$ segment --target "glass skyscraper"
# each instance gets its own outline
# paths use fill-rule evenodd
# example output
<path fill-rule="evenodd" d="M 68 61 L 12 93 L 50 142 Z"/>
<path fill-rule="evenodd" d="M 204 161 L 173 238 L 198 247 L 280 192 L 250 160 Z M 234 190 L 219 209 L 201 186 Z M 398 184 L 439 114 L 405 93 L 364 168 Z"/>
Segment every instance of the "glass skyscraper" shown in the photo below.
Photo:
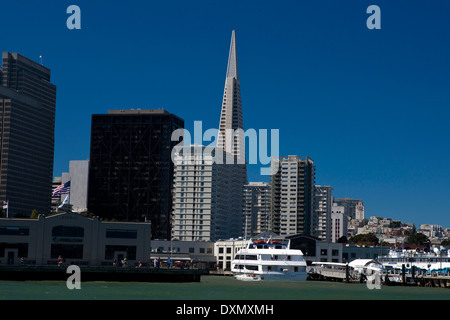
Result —
<path fill-rule="evenodd" d="M 88 210 L 99 217 L 121 221 L 151 221 L 153 238 L 170 239 L 171 225 L 173 174 L 174 166 L 171 157 L 172 149 L 179 141 L 171 141 L 172 131 L 184 127 L 184 120 L 164 110 L 111 110 L 106 114 L 96 114 L 92 115 L 90 160 L 88 198 Z"/>
<path fill-rule="evenodd" d="M 4 52 L 2 56 L 2 66 L 0 70 L 0 202 L 7 201 L 9 206 L 8 211 L 9 216 L 30 216 L 32 211 L 36 209 L 39 213 L 48 214 L 51 209 L 51 194 L 53 170 L 55 114 L 56 102 L 56 86 L 50 82 L 50 70 L 42 65 L 16 53 Z"/>

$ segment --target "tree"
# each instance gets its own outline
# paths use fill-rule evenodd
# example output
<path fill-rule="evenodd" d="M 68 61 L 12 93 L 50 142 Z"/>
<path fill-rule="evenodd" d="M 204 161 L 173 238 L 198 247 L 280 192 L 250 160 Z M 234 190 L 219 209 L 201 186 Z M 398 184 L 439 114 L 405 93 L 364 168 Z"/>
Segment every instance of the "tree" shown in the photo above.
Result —
<path fill-rule="evenodd" d="M 422 245 L 425 243 L 430 242 L 429 238 L 425 235 L 421 233 L 416 233 L 409 235 L 407 238 L 406 243 L 411 244 L 415 244 Z"/>
<path fill-rule="evenodd" d="M 402 224 L 401 225 L 401 221 L 397 220 L 393 220 L 390 224 L 390 228 L 400 228 Z"/>
<path fill-rule="evenodd" d="M 352 237 L 350 239 L 351 242 L 358 243 L 362 244 L 373 243 L 376 245 L 379 243 L 379 239 L 376 237 L 374 233 L 369 233 L 367 234 L 359 234 Z"/>
<path fill-rule="evenodd" d="M 35 209 L 34 209 L 31 214 L 31 217 L 29 218 L 33 219 L 37 219 L 39 215 L 38 211 Z"/>

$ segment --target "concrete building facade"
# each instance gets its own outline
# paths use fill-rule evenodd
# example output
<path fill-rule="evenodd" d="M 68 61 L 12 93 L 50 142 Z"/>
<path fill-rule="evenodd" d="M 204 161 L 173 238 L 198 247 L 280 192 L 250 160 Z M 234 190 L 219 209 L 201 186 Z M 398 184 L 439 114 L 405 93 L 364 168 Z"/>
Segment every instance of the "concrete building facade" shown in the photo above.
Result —
<path fill-rule="evenodd" d="M 174 203 L 172 224 L 173 226 L 172 237 L 179 240 L 200 241 L 212 241 L 234 237 L 242 236 L 242 183 L 239 170 L 235 170 L 237 165 L 233 164 L 219 163 L 215 161 L 216 153 L 222 152 L 222 156 L 227 157 L 222 149 L 199 146 L 186 146 L 178 149 L 174 154 L 174 187 L 173 191 Z"/>
<path fill-rule="evenodd" d="M 291 155 L 286 157 L 281 157 L 272 161 L 271 166 L 279 169 L 277 173 L 271 176 L 271 225 L 272 231 L 280 235 L 295 234 L 299 233 L 304 234 L 312 234 L 313 204 L 313 200 L 315 176 L 315 169 L 314 162 L 308 157 L 302 157 Z"/>
<path fill-rule="evenodd" d="M 347 237 L 348 218 L 345 212 L 345 207 L 343 206 L 339 206 L 335 203 L 333 203 L 331 217 L 331 241 L 333 242 L 337 242 L 340 238 L 344 236 Z"/>
<path fill-rule="evenodd" d="M 249 238 L 257 234 L 260 234 L 270 229 L 270 205 L 271 197 L 270 184 L 265 182 L 251 182 L 244 186 L 244 208 L 243 212 L 244 218 L 244 237 Z"/>
<path fill-rule="evenodd" d="M 313 224 L 312 229 L 315 236 L 324 241 L 331 242 L 331 221 L 332 198 L 332 188 L 329 186 L 320 186 L 316 185 L 314 188 L 314 205 Z"/>
<path fill-rule="evenodd" d="M 38 219 L 0 219 L 0 264 L 21 264 L 22 257 L 25 264 L 40 265 L 56 265 L 60 256 L 65 260 L 65 264 L 75 264 L 81 266 L 112 265 L 114 260 L 120 261 L 127 257 L 130 266 L 139 261 L 149 262 L 151 223 L 115 222 L 100 221 L 99 217 L 89 218 L 77 213 L 64 213 L 49 216 L 39 215 Z"/>

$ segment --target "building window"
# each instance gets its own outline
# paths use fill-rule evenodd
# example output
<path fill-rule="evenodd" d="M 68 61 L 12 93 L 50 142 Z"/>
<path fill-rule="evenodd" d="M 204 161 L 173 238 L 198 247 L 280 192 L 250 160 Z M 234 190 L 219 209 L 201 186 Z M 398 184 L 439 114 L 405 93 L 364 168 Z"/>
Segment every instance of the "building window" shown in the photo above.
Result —
<path fill-rule="evenodd" d="M 116 229 L 107 229 L 106 232 L 106 238 L 111 238 L 130 239 L 137 239 L 137 230 Z"/>
<path fill-rule="evenodd" d="M 28 236 L 29 234 L 29 229 L 28 227 L 24 227 L 18 226 L 19 227 L 13 226 L 4 226 L 0 227 L 0 235 L 24 235 Z"/>
<path fill-rule="evenodd" d="M 79 244 L 52 244 L 51 247 L 51 258 L 54 259 L 58 258 L 60 256 L 65 259 L 83 259 L 83 245 Z"/>
<path fill-rule="evenodd" d="M 55 237 L 84 237 L 84 228 L 76 226 L 68 226 L 60 225 L 52 228 L 52 236 Z"/>

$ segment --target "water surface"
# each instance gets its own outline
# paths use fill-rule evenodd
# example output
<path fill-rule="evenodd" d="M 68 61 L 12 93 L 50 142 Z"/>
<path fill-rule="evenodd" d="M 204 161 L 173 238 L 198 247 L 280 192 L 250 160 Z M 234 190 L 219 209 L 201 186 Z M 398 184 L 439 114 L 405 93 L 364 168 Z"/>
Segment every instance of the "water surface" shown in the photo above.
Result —
<path fill-rule="evenodd" d="M 368 289 L 365 284 L 354 284 L 308 281 L 297 282 L 291 281 L 276 281 L 242 282 L 231 277 L 211 276 L 202 276 L 201 281 L 196 283 L 154 283 L 132 282 L 81 282 L 81 290 L 69 290 L 64 281 L 0 281 L 0 300 L 7 300 L 319 300 L 323 299 L 332 300 L 450 300 L 450 289 L 442 288 L 407 287 L 395 287 L 381 286 L 381 289 Z"/>

